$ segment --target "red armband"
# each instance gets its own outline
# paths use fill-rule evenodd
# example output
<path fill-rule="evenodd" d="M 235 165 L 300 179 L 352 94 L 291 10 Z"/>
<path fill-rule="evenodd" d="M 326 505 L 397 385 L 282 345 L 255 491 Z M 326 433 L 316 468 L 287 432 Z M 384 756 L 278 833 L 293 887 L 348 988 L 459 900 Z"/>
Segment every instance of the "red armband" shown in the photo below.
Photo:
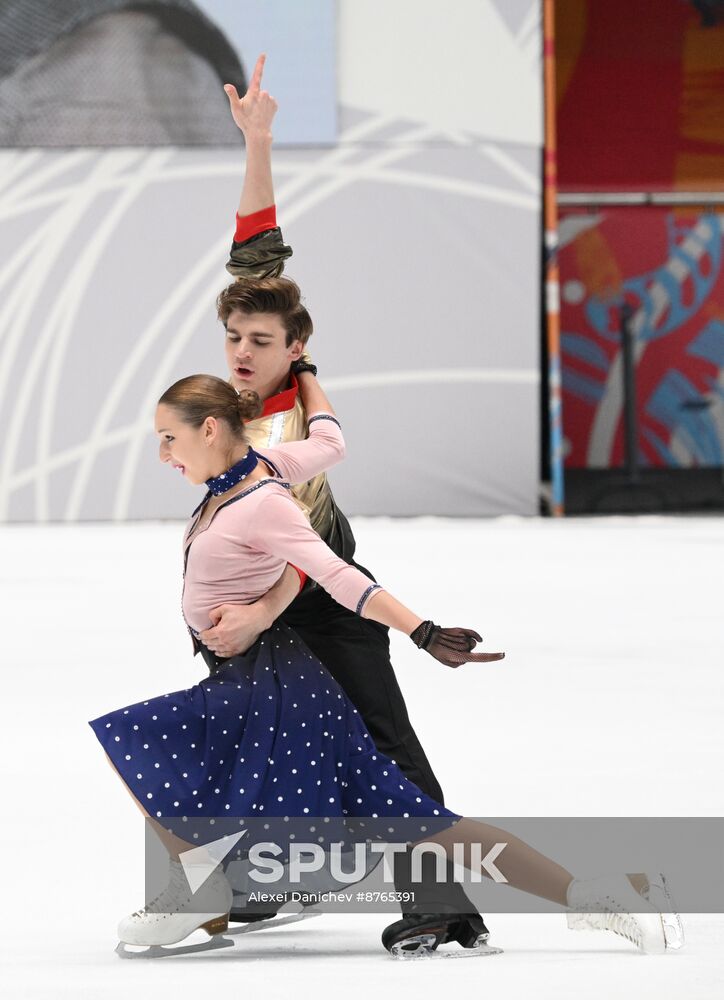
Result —
<path fill-rule="evenodd" d="M 299 593 L 303 588 L 307 579 L 307 574 L 302 570 L 298 567 L 292 564 L 288 564 L 298 573 L 300 580 Z"/>
<path fill-rule="evenodd" d="M 244 242 L 253 236 L 276 227 L 276 205 L 272 205 L 245 216 L 236 215 L 236 228 L 234 239 L 236 243 Z"/>

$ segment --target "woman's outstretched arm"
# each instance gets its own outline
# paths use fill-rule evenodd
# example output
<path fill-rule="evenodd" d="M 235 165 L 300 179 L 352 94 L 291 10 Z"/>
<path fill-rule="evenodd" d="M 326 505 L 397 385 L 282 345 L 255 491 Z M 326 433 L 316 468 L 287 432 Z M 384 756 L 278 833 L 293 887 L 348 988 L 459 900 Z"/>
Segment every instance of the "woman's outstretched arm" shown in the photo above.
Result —
<path fill-rule="evenodd" d="M 449 666 L 456 666 L 465 662 L 487 662 L 503 658 L 503 653 L 476 653 L 472 651 L 480 636 L 472 629 L 440 629 L 408 608 L 355 567 L 343 561 L 330 549 L 313 529 L 291 498 L 271 491 L 263 497 L 249 530 L 248 542 L 252 547 L 279 557 L 300 568 L 319 584 L 342 605 L 364 617 L 370 618 L 409 635 L 421 636 L 418 644 L 437 659 Z"/>
<path fill-rule="evenodd" d="M 381 589 L 373 592 L 361 612 L 362 617 L 369 618 L 405 633 L 412 638 L 418 646 L 447 666 L 454 667 L 466 662 L 490 662 L 504 658 L 504 652 L 491 653 L 473 652 L 476 644 L 482 641 L 482 637 L 474 630 L 462 627 L 444 628 L 436 625 L 430 620 L 423 621 L 388 592 Z"/>

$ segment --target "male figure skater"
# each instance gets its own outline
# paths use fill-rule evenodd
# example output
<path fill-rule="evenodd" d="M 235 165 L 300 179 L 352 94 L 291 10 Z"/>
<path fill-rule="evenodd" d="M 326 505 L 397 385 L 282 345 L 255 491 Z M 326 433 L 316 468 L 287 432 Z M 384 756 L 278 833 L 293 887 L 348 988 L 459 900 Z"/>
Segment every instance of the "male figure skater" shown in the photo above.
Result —
<path fill-rule="evenodd" d="M 265 402 L 261 417 L 247 424 L 247 432 L 255 448 L 307 437 L 306 417 L 297 392 L 295 371 L 316 370 L 303 350 L 313 327 L 305 308 L 299 303 L 297 286 L 280 276 L 292 249 L 285 245 L 276 221 L 271 165 L 271 124 L 278 105 L 261 87 L 264 58 L 259 58 L 247 94 L 240 99 L 234 86 L 226 86 L 232 114 L 246 141 L 246 170 L 237 216 L 237 227 L 227 268 L 238 280 L 218 296 L 219 317 L 226 328 L 226 357 L 232 383 L 237 389 L 254 388 Z M 262 630 L 279 616 L 294 629 L 345 690 L 361 714 L 377 747 L 396 761 L 408 778 L 441 803 L 444 795 L 411 724 L 390 660 L 388 629 L 341 607 L 322 588 L 309 584 L 298 594 L 299 577 L 290 567 L 279 582 L 262 600 L 251 606 L 222 605 L 212 617 L 216 626 L 201 634 L 206 659 L 225 658 L 245 650 Z M 489 936 L 484 922 L 452 876 L 451 866 L 447 884 L 411 884 L 408 854 L 395 869 L 396 888 L 415 892 L 415 903 L 381 935 L 385 947 L 413 948 L 423 935 L 433 935 L 436 945 L 453 939 L 465 947 L 481 946 Z M 348 521 L 336 505 L 324 474 L 293 490 L 297 498 L 307 508 L 312 526 L 339 556 L 354 565 L 355 540 Z M 456 665 L 444 649 L 428 650 L 446 665 Z M 289 302 L 278 306 L 286 287 Z M 245 919 L 242 911 L 232 912 L 232 919 Z"/>

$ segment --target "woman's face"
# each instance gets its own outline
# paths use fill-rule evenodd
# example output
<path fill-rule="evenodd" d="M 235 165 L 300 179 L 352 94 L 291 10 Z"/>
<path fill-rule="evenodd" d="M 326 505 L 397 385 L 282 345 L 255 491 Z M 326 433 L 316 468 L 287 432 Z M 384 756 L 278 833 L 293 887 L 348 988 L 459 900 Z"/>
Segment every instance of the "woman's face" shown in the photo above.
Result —
<path fill-rule="evenodd" d="M 176 409 L 160 403 L 156 411 L 155 424 L 156 432 L 160 439 L 159 452 L 160 461 L 171 464 L 174 469 L 178 469 L 191 484 L 200 485 L 213 475 L 214 457 L 212 445 L 216 437 L 216 421 L 209 417 L 200 428 L 195 428 L 182 421 Z"/>

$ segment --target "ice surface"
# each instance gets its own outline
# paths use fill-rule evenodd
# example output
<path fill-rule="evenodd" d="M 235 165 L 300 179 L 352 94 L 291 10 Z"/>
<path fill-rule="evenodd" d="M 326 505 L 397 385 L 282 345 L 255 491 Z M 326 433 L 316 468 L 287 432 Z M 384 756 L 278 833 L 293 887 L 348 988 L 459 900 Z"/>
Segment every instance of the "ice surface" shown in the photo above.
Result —
<path fill-rule="evenodd" d="M 141 815 L 108 767 L 86 720 L 113 707 L 192 684 L 203 675 L 180 619 L 180 524 L 119 525 L 17 526 L 0 528 L 0 600 L 4 613 L 1 785 L 3 804 L 3 995 L 10 997 L 131 997 L 171 988 L 174 997 L 213 996 L 398 997 L 403 990 L 422 998 L 453 990 L 460 997 L 519 998 L 713 998 L 721 995 L 724 980 L 723 917 L 686 916 L 686 951 L 660 958 L 642 956 L 611 935 L 569 933 L 561 916 L 488 915 L 493 941 L 506 955 L 464 962 L 402 963 L 389 959 L 378 941 L 388 916 L 331 916 L 242 938 L 235 949 L 157 962 L 120 962 L 113 952 L 117 919 L 143 904 L 143 860 Z M 358 556 L 396 596 L 423 615 L 480 629 L 487 648 L 507 651 L 503 663 L 448 670 L 394 635 L 394 661 L 414 724 L 454 809 L 473 816 L 566 815 L 723 816 L 724 627 L 722 623 L 723 521 L 719 518 L 617 518 L 558 522 L 504 518 L 492 520 L 357 520 Z"/>

